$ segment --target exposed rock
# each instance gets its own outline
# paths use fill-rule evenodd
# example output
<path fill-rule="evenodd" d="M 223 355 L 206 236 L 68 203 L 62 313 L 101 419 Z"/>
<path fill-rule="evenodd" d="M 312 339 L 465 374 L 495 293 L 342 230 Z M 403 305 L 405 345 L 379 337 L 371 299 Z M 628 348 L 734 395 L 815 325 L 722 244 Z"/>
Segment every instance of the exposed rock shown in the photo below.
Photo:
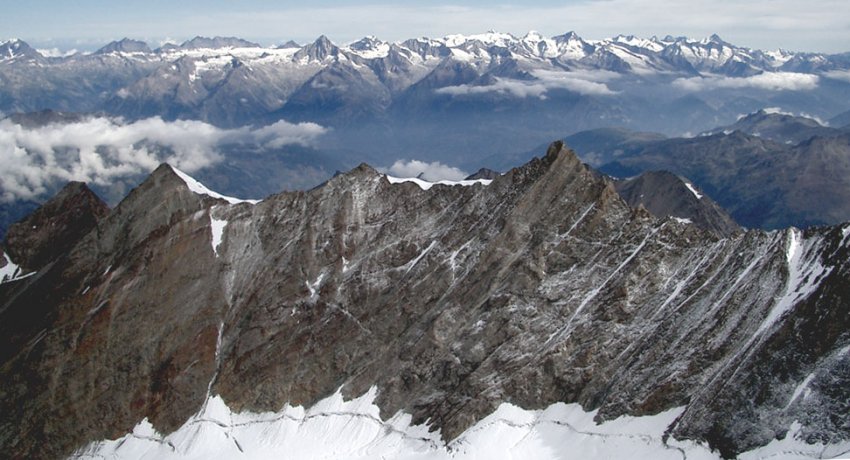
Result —
<path fill-rule="evenodd" d="M 795 145 L 814 137 L 833 137 L 843 134 L 841 130 L 824 126 L 814 119 L 802 116 L 796 116 L 771 110 L 759 110 L 740 119 L 732 125 L 711 130 L 708 134 L 729 133 L 736 131 L 741 131 L 751 135 L 769 139 L 779 143 Z"/>
<path fill-rule="evenodd" d="M 662 218 L 667 217 L 676 217 L 689 220 L 699 227 L 723 238 L 742 232 L 742 230 L 728 214 L 708 196 L 700 192 L 688 181 L 666 171 L 644 173 L 637 177 L 616 182 L 615 185 L 620 196 L 632 207 L 643 206 L 654 215 Z"/>
<path fill-rule="evenodd" d="M 466 180 L 481 180 L 479 179 L 491 180 L 495 179 L 502 174 L 497 171 L 491 169 L 485 168 L 481 168 L 475 173 L 466 177 Z"/>
<path fill-rule="evenodd" d="M 578 402 L 607 419 L 623 414 L 653 414 L 679 405 L 687 408 L 668 430 L 672 436 L 705 440 L 728 456 L 784 435 L 792 421 L 801 421 L 809 438 L 832 441 L 850 438 L 844 418 L 849 389 L 846 347 L 850 346 L 850 250 L 846 227 L 747 233 L 724 239 L 675 219 L 658 220 L 641 207 L 630 209 L 610 183 L 557 142 L 543 156 L 494 179 L 490 185 L 419 187 L 412 183 L 394 184 L 365 164 L 309 192 L 281 193 L 255 205 L 233 204 L 193 191 L 165 165 L 158 170 L 60 260 L 0 294 L 0 448 L 13 457 L 50 458 L 65 455 L 93 440 L 120 437 L 147 416 L 159 432 L 170 432 L 199 411 L 208 394 L 219 394 L 232 410 L 278 411 L 285 403 L 309 405 L 341 388 L 345 395 L 362 395 L 375 384 L 383 417 L 406 410 L 418 424 L 428 420 L 449 440 L 506 401 L 531 409 L 557 402 Z M 23 331 L 9 324 L 35 306 L 41 311 Z M 805 398 L 795 392 L 811 374 Z"/>
<path fill-rule="evenodd" d="M 735 221 L 748 228 L 776 229 L 791 225 L 802 227 L 841 223 L 850 219 L 850 201 L 839 197 L 850 196 L 850 184 L 844 178 L 850 175 L 850 135 L 846 134 L 813 137 L 796 145 L 786 145 L 738 131 L 729 133 L 651 142 L 638 147 L 632 146 L 614 161 L 601 167 L 602 171 L 613 176 L 628 177 L 647 171 L 667 170 L 690 179 L 728 211 Z"/>
<path fill-rule="evenodd" d="M 125 38 L 119 41 L 114 41 L 99 49 L 94 54 L 124 53 L 151 53 L 152 51 L 145 42 L 141 41 Z"/>
<path fill-rule="evenodd" d="M 54 197 L 23 220 L 10 226 L 5 238 L 4 245 L 12 260 L 26 270 L 30 271 L 37 270 L 69 251 L 80 239 L 94 228 L 99 220 L 109 213 L 109 207 L 82 182 L 70 182 Z"/>

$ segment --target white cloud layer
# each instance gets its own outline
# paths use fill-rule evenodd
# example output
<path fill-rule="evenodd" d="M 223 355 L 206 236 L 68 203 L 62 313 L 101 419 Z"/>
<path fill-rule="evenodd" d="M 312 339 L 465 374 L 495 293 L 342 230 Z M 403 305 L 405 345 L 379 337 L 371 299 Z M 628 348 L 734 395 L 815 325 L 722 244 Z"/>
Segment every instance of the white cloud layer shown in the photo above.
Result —
<path fill-rule="evenodd" d="M 63 51 L 58 48 L 54 47 L 55 48 L 43 49 L 36 49 L 42 56 L 49 57 L 65 57 L 70 56 L 77 53 L 79 51 L 76 49 L 72 49 Z"/>
<path fill-rule="evenodd" d="M 850 70 L 833 70 L 822 73 L 824 77 L 836 80 L 838 80 L 850 83 Z"/>
<path fill-rule="evenodd" d="M 745 77 L 706 76 L 702 77 L 681 78 L 674 80 L 673 85 L 688 91 L 700 91 L 723 88 L 732 89 L 750 88 L 774 91 L 803 91 L 815 89 L 818 85 L 819 79 L 818 75 L 788 72 L 766 72 L 761 74 Z"/>
<path fill-rule="evenodd" d="M 184 171 L 193 172 L 222 160 L 217 146 L 236 143 L 252 143 L 268 148 L 277 148 L 289 144 L 308 145 L 327 130 L 313 123 L 290 124 L 284 121 L 256 129 L 247 127 L 226 130 L 198 121 L 181 121 L 167 122 L 157 117 L 126 124 L 107 118 L 93 118 L 69 124 L 51 124 L 43 127 L 26 128 L 7 119 L 0 121 L 0 201 L 8 202 L 20 199 L 37 199 L 58 183 L 75 180 L 106 186 L 116 180 L 150 172 L 163 162 L 167 162 Z"/>
<path fill-rule="evenodd" d="M 432 182 L 443 180 L 458 181 L 467 178 L 468 174 L 457 168 L 437 162 L 428 163 L 418 160 L 397 160 L 393 165 L 388 168 L 379 168 L 381 172 L 400 178 L 415 178 L 422 174 L 421 178 L 427 181 Z"/>
<path fill-rule="evenodd" d="M 496 79 L 495 83 L 486 86 L 466 85 L 451 86 L 437 89 L 435 93 L 456 96 L 495 93 L 521 98 L 534 97 L 545 99 L 548 91 L 554 89 L 562 89 L 585 95 L 607 96 L 617 94 L 604 83 L 620 77 L 615 72 L 605 71 L 576 71 L 566 72 L 542 70 L 536 70 L 531 72 L 536 79 L 528 81 L 507 79 Z"/>

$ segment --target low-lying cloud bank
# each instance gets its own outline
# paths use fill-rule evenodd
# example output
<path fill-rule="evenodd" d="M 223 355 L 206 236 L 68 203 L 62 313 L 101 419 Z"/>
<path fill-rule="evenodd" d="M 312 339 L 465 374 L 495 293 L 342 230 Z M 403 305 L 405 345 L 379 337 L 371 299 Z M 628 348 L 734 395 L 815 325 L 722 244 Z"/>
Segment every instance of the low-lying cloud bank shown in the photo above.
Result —
<path fill-rule="evenodd" d="M 850 83 L 850 70 L 833 70 L 822 73 L 824 77 L 836 80 L 838 80 Z"/>
<path fill-rule="evenodd" d="M 458 181 L 467 178 L 468 174 L 457 168 L 437 162 L 428 163 L 416 159 L 412 160 L 397 160 L 393 165 L 388 168 L 378 168 L 382 173 L 401 178 L 413 178 L 420 177 L 424 180 L 431 182 L 443 180 Z"/>
<path fill-rule="evenodd" d="M 606 71 L 577 71 L 565 72 L 540 70 L 530 72 L 536 78 L 532 80 L 521 80 L 498 78 L 491 85 L 461 85 L 438 88 L 435 93 L 455 96 L 474 95 L 490 93 L 496 93 L 521 98 L 534 97 L 545 99 L 548 91 L 555 89 L 562 89 L 585 95 L 607 96 L 618 94 L 610 89 L 606 83 L 620 76 L 614 72 Z"/>
<path fill-rule="evenodd" d="M 699 77 L 681 78 L 674 80 L 673 85 L 681 89 L 694 92 L 715 89 L 735 89 L 750 88 L 777 91 L 805 91 L 817 88 L 819 81 L 818 75 L 791 72 L 766 72 L 761 74 L 745 77 L 705 76 Z"/>
<path fill-rule="evenodd" d="M 156 117 L 128 123 L 108 118 L 93 118 L 78 122 L 65 124 L 50 124 L 42 127 L 28 128 L 15 123 L 8 119 L 0 120 L 0 202 L 9 202 L 21 199 L 38 199 L 56 186 L 71 180 L 81 181 L 105 186 L 116 180 L 148 173 L 165 161 L 189 173 L 218 163 L 222 158 L 218 150 L 221 145 L 247 143 L 273 149 L 292 144 L 310 145 L 328 129 L 313 123 L 293 124 L 283 121 L 259 128 L 221 129 L 203 122 L 185 120 L 168 122 Z"/>

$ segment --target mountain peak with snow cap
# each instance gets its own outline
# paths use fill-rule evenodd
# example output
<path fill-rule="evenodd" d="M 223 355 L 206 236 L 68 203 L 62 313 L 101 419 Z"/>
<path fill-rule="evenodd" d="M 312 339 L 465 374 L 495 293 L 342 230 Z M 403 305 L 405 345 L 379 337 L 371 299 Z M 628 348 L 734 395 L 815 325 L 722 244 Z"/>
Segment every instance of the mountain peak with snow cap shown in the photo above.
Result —
<path fill-rule="evenodd" d="M 0 61 L 43 61 L 45 57 L 23 40 L 16 38 L 12 38 L 0 44 Z"/>

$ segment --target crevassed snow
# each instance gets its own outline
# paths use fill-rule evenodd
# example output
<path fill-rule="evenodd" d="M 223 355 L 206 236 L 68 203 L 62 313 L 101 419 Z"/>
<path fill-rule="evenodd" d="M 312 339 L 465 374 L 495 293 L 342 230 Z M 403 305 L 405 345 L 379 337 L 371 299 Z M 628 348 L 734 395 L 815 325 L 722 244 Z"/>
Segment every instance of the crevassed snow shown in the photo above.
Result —
<path fill-rule="evenodd" d="M 225 196 L 209 189 L 199 182 L 187 174 L 172 166 L 169 167 L 183 180 L 191 191 L 197 194 L 210 196 L 211 197 L 224 200 L 231 204 L 245 203 L 256 204 L 261 200 L 246 200 Z"/>
<path fill-rule="evenodd" d="M 674 408 L 655 415 L 637 417 L 625 416 L 599 424 L 594 421 L 597 411 L 586 412 L 577 404 L 556 403 L 543 410 L 527 410 L 505 403 L 447 445 L 441 439 L 439 431 L 429 432 L 427 425 L 413 425 L 411 416 L 401 412 L 387 420 L 381 419 L 379 409 L 374 403 L 378 391 L 373 387 L 366 394 L 346 402 L 339 391 L 308 408 L 286 405 L 277 412 L 251 413 L 234 413 L 219 396 L 210 396 L 200 411 L 176 431 L 166 436 L 157 432 L 147 419 L 142 420 L 132 432 L 119 439 L 92 443 L 72 456 L 79 459 L 107 458 L 122 459 L 205 459 L 209 458 L 256 459 L 288 458 L 299 459 L 415 459 L 423 460 L 474 459 L 589 459 L 600 458 L 717 459 L 721 458 L 704 444 L 664 437 L 665 430 L 685 409 Z M 747 459 L 784 458 L 793 451 L 800 458 L 820 458 L 822 452 L 838 455 L 850 447 L 850 443 L 830 445 L 809 445 L 798 439 L 800 425 L 795 423 L 786 438 L 740 456 Z"/>
<path fill-rule="evenodd" d="M 699 193 L 696 189 L 692 184 L 688 182 L 684 182 L 686 186 L 693 194 L 697 199 L 702 199 L 703 195 Z"/>
<path fill-rule="evenodd" d="M 456 185 L 465 186 L 471 186 L 477 184 L 488 185 L 493 181 L 488 179 L 466 180 L 457 181 L 443 180 L 435 182 L 430 182 L 417 178 L 399 178 L 387 175 L 385 176 L 391 184 L 395 184 L 407 182 L 411 182 L 417 185 L 424 190 L 428 190 L 435 185 L 448 185 L 452 186 Z"/>
<path fill-rule="evenodd" d="M 218 248 L 222 241 L 224 230 L 228 223 L 228 221 L 226 220 L 215 219 L 210 212 L 211 234 L 212 234 L 211 241 L 212 248 L 217 258 L 219 256 L 218 252 Z"/>

